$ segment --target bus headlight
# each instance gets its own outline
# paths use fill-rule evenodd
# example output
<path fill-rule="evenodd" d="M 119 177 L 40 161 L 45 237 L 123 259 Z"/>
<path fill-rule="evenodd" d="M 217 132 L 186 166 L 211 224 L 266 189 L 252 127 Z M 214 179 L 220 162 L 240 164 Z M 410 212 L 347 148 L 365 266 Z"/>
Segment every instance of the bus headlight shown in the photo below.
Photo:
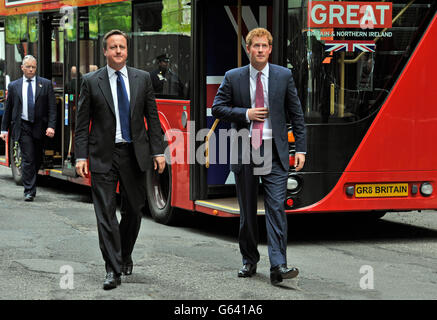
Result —
<path fill-rule="evenodd" d="M 431 184 L 432 183 L 425 182 L 421 184 L 420 191 L 423 196 L 430 196 L 433 192 L 433 188 Z"/>
<path fill-rule="evenodd" d="M 287 190 L 289 191 L 293 191 L 297 190 L 297 189 L 299 186 L 299 182 L 293 177 L 289 177 L 287 181 Z"/>

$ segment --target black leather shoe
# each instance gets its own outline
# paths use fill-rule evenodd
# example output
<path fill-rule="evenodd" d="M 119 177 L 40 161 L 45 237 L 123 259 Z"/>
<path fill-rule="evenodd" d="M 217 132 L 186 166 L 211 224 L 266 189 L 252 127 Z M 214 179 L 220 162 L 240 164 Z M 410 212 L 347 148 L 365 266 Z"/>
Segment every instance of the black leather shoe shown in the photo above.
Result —
<path fill-rule="evenodd" d="M 113 289 L 120 285 L 121 285 L 121 280 L 120 276 L 116 276 L 114 272 L 108 272 L 106 275 L 105 282 L 104 280 L 103 288 L 104 290 L 108 290 Z"/>
<path fill-rule="evenodd" d="M 270 269 L 270 278 L 271 282 L 273 285 L 277 285 L 278 283 L 282 282 L 283 279 L 290 279 L 294 278 L 299 274 L 299 270 L 295 267 L 289 268 L 284 264 L 283 264 Z"/>
<path fill-rule="evenodd" d="M 121 266 L 121 271 L 123 275 L 130 275 L 132 274 L 133 266 L 133 262 L 131 261 L 132 262 L 123 263 Z"/>
<path fill-rule="evenodd" d="M 247 277 L 251 277 L 252 275 L 256 274 L 257 265 L 255 264 L 244 264 L 242 268 L 240 269 L 238 273 L 238 277 L 243 277 L 243 278 Z"/>
<path fill-rule="evenodd" d="M 30 194 L 25 194 L 24 197 L 24 201 L 29 202 L 33 201 L 34 200 L 34 196 Z"/>

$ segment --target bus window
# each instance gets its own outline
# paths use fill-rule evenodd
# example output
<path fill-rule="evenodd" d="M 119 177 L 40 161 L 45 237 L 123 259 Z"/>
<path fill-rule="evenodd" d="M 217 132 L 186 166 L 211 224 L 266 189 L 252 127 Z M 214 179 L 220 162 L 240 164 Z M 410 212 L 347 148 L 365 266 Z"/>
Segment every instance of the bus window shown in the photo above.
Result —
<path fill-rule="evenodd" d="M 17 15 L 15 16 L 7 16 L 5 20 L 5 55 L 7 63 L 6 68 L 6 76 L 11 81 L 15 80 L 22 76 L 22 73 L 20 68 L 22 60 L 27 53 L 27 15 Z"/>
<path fill-rule="evenodd" d="M 5 49 L 4 45 L 0 45 L 0 118 L 3 114 L 4 110 L 4 105 L 3 103 L 6 96 L 6 91 L 5 66 L 6 68 L 5 61 Z M 0 44 L 4 44 L 5 39 L 4 38 L 5 34 L 4 29 L 4 25 L 3 21 L 0 21 Z"/>
<path fill-rule="evenodd" d="M 188 0 L 184 0 L 172 1 L 164 0 L 162 1 L 151 1 L 134 4 L 133 27 L 132 39 L 134 56 L 134 66 L 144 70 L 150 72 L 155 93 L 158 98 L 181 99 L 189 99 L 190 59 L 191 11 Z"/>
<path fill-rule="evenodd" d="M 52 78 L 52 83 L 55 91 L 63 91 L 63 75 L 64 53 L 64 29 L 60 28 L 58 19 L 53 19 L 52 24 L 51 49 Z"/>
<path fill-rule="evenodd" d="M 4 22 L 0 20 L 0 124 L 4 113 L 5 107 L 6 90 L 5 75 L 5 49 L 4 44 L 3 46 L 5 40 L 4 38 L 5 34 L 4 29 Z M 2 140 L 0 143 L 0 162 L 4 162 L 3 157 L 5 160 L 5 145 Z"/>
<path fill-rule="evenodd" d="M 8 61 L 4 74 L 7 80 L 7 82 L 15 80 L 22 76 L 21 68 L 20 68 L 22 60 L 24 56 L 30 54 L 34 56 L 38 59 L 37 47 L 38 43 L 38 19 L 36 15 L 29 16 L 22 14 L 23 15 L 8 16 L 5 18 L 4 35 L 4 41 L 5 45 L 4 52 L 5 60 Z"/>
<path fill-rule="evenodd" d="M 38 50 L 39 22 L 39 17 L 38 13 L 30 13 L 27 18 L 28 22 L 28 43 L 27 41 L 28 54 L 32 55 L 38 59 Z"/>
<path fill-rule="evenodd" d="M 387 4 L 383 12 L 378 12 L 378 17 L 387 16 L 380 21 L 372 21 L 376 23 L 382 22 L 386 25 L 377 25 L 373 28 L 367 25 L 355 24 L 344 25 L 349 21 L 355 20 L 361 14 L 359 10 L 380 10 L 382 2 L 376 2 L 373 6 L 356 9 L 360 3 L 344 10 L 346 14 L 350 12 L 351 16 L 341 18 L 337 16 L 329 18 L 330 11 L 329 6 L 333 2 L 327 2 L 327 6 L 316 6 L 312 8 L 308 1 L 289 1 L 288 8 L 287 61 L 288 67 L 292 69 L 308 123 L 340 123 L 357 121 L 373 115 L 382 105 L 419 39 L 420 33 L 417 32 L 429 14 L 432 14 L 432 1 L 418 1 L 412 2 L 405 0 Z M 334 21 L 331 26 L 328 21 Z"/>
<path fill-rule="evenodd" d="M 132 5 L 130 1 L 119 2 L 79 8 L 79 38 L 80 43 L 79 50 L 80 54 L 79 77 L 84 74 L 95 71 L 99 68 L 106 66 L 106 58 L 104 57 L 102 43 L 104 34 L 113 29 L 118 29 L 130 34 L 132 26 L 131 17 Z"/>

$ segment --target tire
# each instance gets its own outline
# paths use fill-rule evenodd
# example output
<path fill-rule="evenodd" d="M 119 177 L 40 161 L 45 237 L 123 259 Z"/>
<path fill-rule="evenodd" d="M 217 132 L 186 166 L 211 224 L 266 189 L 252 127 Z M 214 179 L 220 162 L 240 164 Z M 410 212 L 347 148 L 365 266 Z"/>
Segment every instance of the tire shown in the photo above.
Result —
<path fill-rule="evenodd" d="M 171 165 L 168 162 L 163 173 L 159 175 L 158 171 L 153 169 L 153 167 L 146 172 L 146 195 L 149 208 L 152 217 L 156 222 L 167 225 L 171 225 L 177 223 L 177 214 L 176 209 L 171 206 L 172 192 L 172 182 Z"/>
<path fill-rule="evenodd" d="M 9 142 L 9 156 L 11 169 L 13 178 L 16 184 L 21 186 L 22 184 L 22 180 L 21 163 L 22 159 L 20 146 L 18 142 L 11 139 Z"/>

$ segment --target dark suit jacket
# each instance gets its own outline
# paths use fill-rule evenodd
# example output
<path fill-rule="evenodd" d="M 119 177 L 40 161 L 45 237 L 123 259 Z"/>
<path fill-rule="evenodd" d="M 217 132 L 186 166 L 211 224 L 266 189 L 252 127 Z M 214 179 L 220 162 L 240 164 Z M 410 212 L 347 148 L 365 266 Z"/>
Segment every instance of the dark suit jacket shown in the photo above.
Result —
<path fill-rule="evenodd" d="M 56 101 L 51 81 L 42 77 L 36 76 L 35 103 L 35 115 L 33 129 L 33 134 L 35 138 L 40 139 L 44 137 L 47 127 L 55 129 L 56 125 Z M 22 97 L 23 77 L 14 81 L 9 84 L 5 112 L 3 116 L 1 127 L 2 131 L 12 130 L 12 137 L 15 141 L 19 140 L 21 133 L 21 116 L 23 108 L 22 103 Z"/>
<path fill-rule="evenodd" d="M 98 173 L 107 173 L 111 168 L 113 155 L 115 147 L 116 121 L 114 105 L 109 81 L 107 68 L 105 67 L 94 72 L 84 75 L 83 78 L 78 106 L 75 136 L 75 155 L 77 159 L 89 159 L 90 171 Z M 130 94 L 131 136 L 136 158 L 141 171 L 144 171 L 152 165 L 151 155 L 163 154 L 162 134 L 154 95 L 149 73 L 127 66 L 129 80 Z M 144 117 L 146 117 L 148 128 L 146 132 Z"/>
<path fill-rule="evenodd" d="M 286 124 L 288 115 L 292 125 L 296 143 L 296 152 L 306 152 L 306 131 L 303 114 L 299 98 L 298 98 L 292 74 L 289 69 L 273 64 L 269 64 L 269 86 L 268 90 L 269 98 L 269 115 L 271 122 L 274 142 L 277 148 L 281 162 L 285 170 L 289 169 L 289 160 L 288 133 Z M 249 65 L 243 67 L 230 70 L 225 75 L 224 79 L 219 88 L 214 100 L 212 108 L 212 114 L 217 118 L 231 122 L 231 127 L 238 131 L 242 129 L 250 130 L 250 124 L 246 119 L 246 110 L 251 107 L 250 92 L 250 70 Z M 234 135 L 231 139 L 231 160 L 233 157 L 233 153 L 238 153 L 238 163 L 234 164 L 231 163 L 231 170 L 235 172 L 240 172 L 242 162 L 241 139 L 234 141 L 239 135 Z"/>

